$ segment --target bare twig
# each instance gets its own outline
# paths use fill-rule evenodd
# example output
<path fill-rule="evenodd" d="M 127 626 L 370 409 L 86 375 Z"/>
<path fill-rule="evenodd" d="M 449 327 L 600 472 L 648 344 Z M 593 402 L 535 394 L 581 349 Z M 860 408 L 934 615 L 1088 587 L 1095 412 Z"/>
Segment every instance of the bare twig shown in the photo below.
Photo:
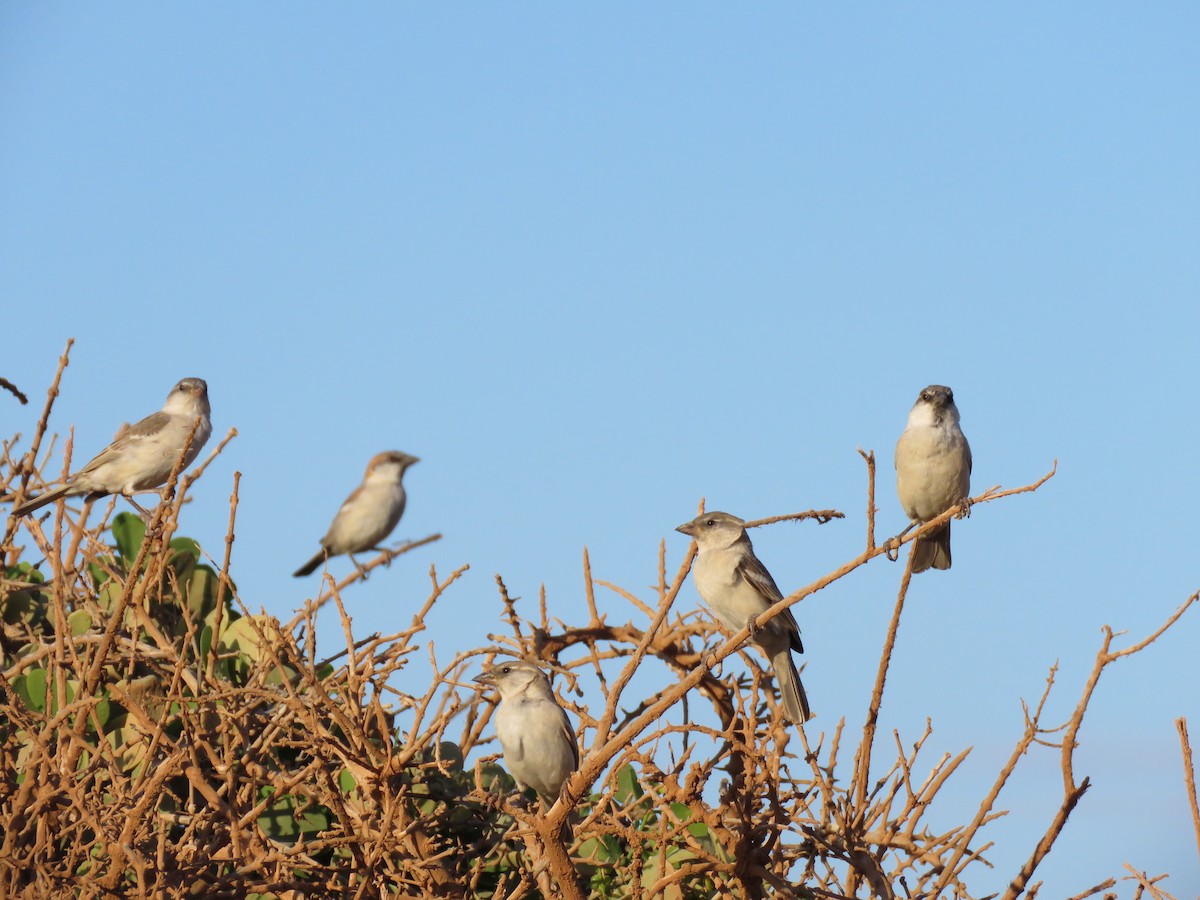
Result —
<path fill-rule="evenodd" d="M 1186 718 L 1180 717 L 1175 722 L 1180 740 L 1185 784 L 1197 846 L 1198 855 L 1200 855 L 1200 806 L 1197 801 L 1194 761 L 1191 749 Z"/>
<path fill-rule="evenodd" d="M 0 377 L 0 387 L 8 391 L 23 405 L 28 405 L 28 399 L 24 393 L 11 382 L 4 378 Z"/>

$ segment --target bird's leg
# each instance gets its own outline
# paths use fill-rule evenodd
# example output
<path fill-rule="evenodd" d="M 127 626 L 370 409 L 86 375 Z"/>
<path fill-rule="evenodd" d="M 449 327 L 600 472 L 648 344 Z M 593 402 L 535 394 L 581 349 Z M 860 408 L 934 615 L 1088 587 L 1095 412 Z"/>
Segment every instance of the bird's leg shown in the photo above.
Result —
<path fill-rule="evenodd" d="M 350 559 L 360 575 L 361 580 L 365 582 L 368 578 L 368 572 L 357 560 L 353 554 L 348 554 Z"/>
<path fill-rule="evenodd" d="M 516 807 L 525 811 L 529 811 L 536 804 L 540 804 L 540 798 L 532 800 L 524 792 L 528 789 L 519 785 L 515 789 L 509 796 L 510 802 Z"/>
<path fill-rule="evenodd" d="M 749 634 L 749 639 L 753 642 L 757 643 L 757 636 L 760 630 L 757 620 L 757 615 L 751 615 L 747 620 L 746 624 Z"/>
<path fill-rule="evenodd" d="M 912 520 L 899 534 L 885 542 L 885 554 L 890 561 L 894 562 L 898 559 L 900 547 L 900 542 L 906 534 L 920 523 Z"/>
<path fill-rule="evenodd" d="M 126 495 L 125 498 L 138 512 L 144 522 L 148 525 L 152 518 L 152 514 L 135 501 L 131 495 Z"/>
<path fill-rule="evenodd" d="M 962 507 L 956 517 L 960 519 L 969 518 L 972 502 L 969 497 L 962 497 L 958 504 Z"/>

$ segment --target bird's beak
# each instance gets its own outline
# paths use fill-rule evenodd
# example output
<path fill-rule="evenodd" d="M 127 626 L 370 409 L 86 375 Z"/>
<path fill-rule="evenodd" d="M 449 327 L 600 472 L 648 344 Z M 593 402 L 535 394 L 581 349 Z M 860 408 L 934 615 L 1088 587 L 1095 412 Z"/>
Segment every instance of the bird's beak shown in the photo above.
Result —
<path fill-rule="evenodd" d="M 686 535 L 693 537 L 695 536 L 696 530 L 694 520 L 678 525 L 675 530 Z"/>
<path fill-rule="evenodd" d="M 475 682 L 484 685 L 495 685 L 495 678 L 493 674 L 486 671 L 472 679 Z"/>

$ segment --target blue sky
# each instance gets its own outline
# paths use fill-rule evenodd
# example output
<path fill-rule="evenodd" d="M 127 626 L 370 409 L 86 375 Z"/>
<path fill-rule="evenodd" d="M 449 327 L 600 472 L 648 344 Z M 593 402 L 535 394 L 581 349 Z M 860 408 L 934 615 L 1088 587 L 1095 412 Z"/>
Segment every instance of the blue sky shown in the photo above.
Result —
<path fill-rule="evenodd" d="M 396 537 L 446 534 L 346 595 L 358 632 L 399 630 L 428 591 L 428 569 L 472 568 L 432 618 L 440 656 L 483 643 L 499 625 L 494 573 L 531 601 L 542 584 L 561 619 L 583 621 L 581 550 L 589 546 L 596 575 L 637 591 L 654 582 L 658 541 L 676 565 L 687 544 L 672 528 L 693 515 L 698 501 L 750 518 L 826 506 L 845 510 L 847 521 L 759 529 L 755 546 L 787 592 L 860 552 L 866 480 L 858 446 L 880 456 L 880 535 L 900 529 L 890 453 L 918 390 L 930 382 L 953 386 L 975 457 L 973 489 L 1032 482 L 1059 460 L 1059 474 L 1038 493 L 985 506 L 954 530 L 954 569 L 915 580 L 881 722 L 911 741 L 932 716 L 931 756 L 976 747 L 954 790 L 971 810 L 1021 730 L 1020 697 L 1035 700 L 1055 659 L 1061 667 L 1050 719 L 1066 720 L 1107 624 L 1140 639 L 1200 586 L 1195 550 L 1195 337 L 1200 329 L 1200 119 L 1197 115 L 1199 9 L 1187 4 L 1028 7 L 660 4 L 502 6 L 128 3 L 118 7 L 10 4 L 0 7 L 0 283 L 8 335 L 1 373 L 37 399 L 25 409 L 0 397 L 3 431 L 31 433 L 65 339 L 78 339 L 53 421 L 89 457 L 125 422 L 154 411 L 181 376 L 208 379 L 216 434 L 241 433 L 196 491 L 183 530 L 219 552 L 234 470 L 243 473 L 234 568 L 244 602 L 286 618 L 318 583 L 292 579 L 373 453 L 395 447 L 423 458 L 408 475 L 409 509 Z M 1186 893 L 1200 881 L 1173 718 L 1186 714 L 1200 737 L 1195 611 L 1152 649 L 1106 673 L 1082 733 L 1076 770 L 1095 782 L 1045 867 L 1043 896 L 1075 894 L 1132 862 Z M 798 606 L 816 726 L 861 725 L 901 569 L 881 560 Z M 1002 889 L 1030 851 L 1058 800 L 1057 755 L 1039 748 L 1015 780 L 979 892 Z M 628 615 L 620 600 L 602 596 L 615 619 Z"/>

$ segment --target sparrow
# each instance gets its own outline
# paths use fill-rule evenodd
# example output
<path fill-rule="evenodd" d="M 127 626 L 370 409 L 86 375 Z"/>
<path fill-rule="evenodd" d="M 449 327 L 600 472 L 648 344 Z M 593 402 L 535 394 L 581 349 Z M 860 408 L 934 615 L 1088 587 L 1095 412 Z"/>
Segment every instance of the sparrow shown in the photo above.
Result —
<path fill-rule="evenodd" d="M 675 529 L 696 539 L 698 552 L 692 567 L 692 577 L 698 593 L 719 620 L 735 632 L 741 630 L 752 618 L 784 598 L 769 572 L 756 556 L 742 519 L 724 512 L 706 512 Z M 751 640 L 763 650 L 770 661 L 782 700 L 784 712 L 791 721 L 801 724 L 811 717 L 810 707 L 790 651 L 804 652 L 799 630 L 792 610 L 788 609 L 751 631 Z"/>
<path fill-rule="evenodd" d="M 546 674 L 534 664 L 520 659 L 494 664 L 473 679 L 477 683 L 497 687 L 501 699 L 495 714 L 496 733 L 502 748 L 505 762 L 519 789 L 533 788 L 546 806 L 552 806 L 558 797 L 564 782 L 579 765 L 578 745 L 565 710 L 556 701 Z"/>
<path fill-rule="evenodd" d="M 141 420 L 127 430 L 63 484 L 23 503 L 12 511 L 12 516 L 21 517 L 63 497 L 84 495 L 93 500 L 112 494 L 124 495 L 143 515 L 148 515 L 132 498 L 132 494 L 161 487 L 166 482 L 184 450 L 194 424 L 196 429 L 183 461 L 184 469 L 194 461 L 211 434 L 210 411 L 206 382 L 199 378 L 183 378 L 170 392 L 161 410 Z"/>
<path fill-rule="evenodd" d="M 406 494 L 402 484 L 402 478 L 406 469 L 420 460 L 416 457 L 397 451 L 387 451 L 375 455 L 368 464 L 362 484 L 354 490 L 341 506 L 321 542 L 321 550 L 294 573 L 294 577 L 305 577 L 334 555 L 349 554 L 356 567 L 362 572 L 352 554 L 370 550 L 389 535 L 399 522 L 406 506 Z"/>
<path fill-rule="evenodd" d="M 911 522 L 905 531 L 938 516 L 969 496 L 972 457 L 969 445 L 960 427 L 960 417 L 950 387 L 931 385 L 921 391 L 909 415 L 907 426 L 898 440 L 895 451 L 898 496 L 902 507 Z M 947 570 L 951 567 L 950 524 L 948 520 L 943 526 L 918 540 L 913 549 L 912 572 L 919 573 L 931 568 Z"/>

